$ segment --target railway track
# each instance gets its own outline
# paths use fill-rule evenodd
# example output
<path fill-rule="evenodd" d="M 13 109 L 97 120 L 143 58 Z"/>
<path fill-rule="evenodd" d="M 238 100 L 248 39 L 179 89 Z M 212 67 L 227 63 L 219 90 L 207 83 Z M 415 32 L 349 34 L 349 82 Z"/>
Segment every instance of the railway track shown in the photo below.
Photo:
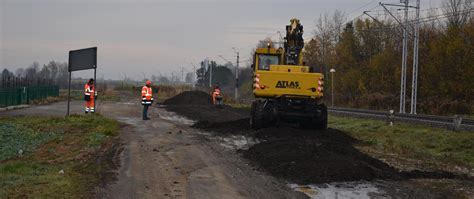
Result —
<path fill-rule="evenodd" d="M 381 120 L 397 122 L 415 123 L 422 124 L 427 124 L 432 126 L 448 128 L 454 130 L 463 130 L 474 131 L 474 120 L 469 119 L 465 119 L 461 117 L 453 116 L 452 117 L 446 116 L 425 115 L 421 114 L 415 114 L 417 115 L 410 114 L 406 114 L 394 113 L 392 114 L 388 111 L 379 111 L 359 109 L 347 108 L 331 107 L 333 108 L 328 108 L 330 113 L 345 116 L 350 116 L 355 117 L 376 119 Z"/>

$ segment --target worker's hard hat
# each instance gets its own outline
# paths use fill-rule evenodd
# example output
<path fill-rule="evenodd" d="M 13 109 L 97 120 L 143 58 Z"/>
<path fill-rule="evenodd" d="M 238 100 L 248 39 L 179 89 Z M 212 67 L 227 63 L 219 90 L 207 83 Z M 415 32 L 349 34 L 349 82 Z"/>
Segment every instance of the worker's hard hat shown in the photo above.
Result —
<path fill-rule="evenodd" d="M 151 81 L 149 80 L 147 80 L 146 83 L 146 85 L 151 85 Z"/>

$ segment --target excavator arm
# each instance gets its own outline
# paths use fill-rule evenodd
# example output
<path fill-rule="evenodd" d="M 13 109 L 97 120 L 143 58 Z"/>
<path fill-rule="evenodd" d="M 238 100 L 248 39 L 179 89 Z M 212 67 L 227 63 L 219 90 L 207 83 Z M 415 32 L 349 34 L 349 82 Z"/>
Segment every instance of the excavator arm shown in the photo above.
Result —
<path fill-rule="evenodd" d="M 303 34 L 303 27 L 298 19 L 294 18 L 290 20 L 290 25 L 286 25 L 286 35 L 284 43 L 285 53 L 285 64 L 288 65 L 302 65 L 302 58 L 301 54 L 304 47 L 304 40 L 302 36 Z"/>

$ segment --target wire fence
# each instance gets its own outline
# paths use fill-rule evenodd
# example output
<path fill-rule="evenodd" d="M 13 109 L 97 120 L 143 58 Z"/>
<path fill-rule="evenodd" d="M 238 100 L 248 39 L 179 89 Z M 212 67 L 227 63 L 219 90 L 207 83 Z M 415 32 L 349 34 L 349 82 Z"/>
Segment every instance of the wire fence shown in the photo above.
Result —
<path fill-rule="evenodd" d="M 59 88 L 56 83 L 56 81 L 50 78 L 43 78 L 39 76 L 30 78 L 24 77 L 16 77 L 13 75 L 2 75 L 0 78 L 0 107 L 14 106 L 24 104 L 30 104 L 32 101 L 45 99 L 49 97 L 59 97 Z"/>
<path fill-rule="evenodd" d="M 55 85 L 56 83 L 53 79 L 41 78 L 38 77 L 34 78 L 17 77 L 11 76 L 2 76 L 1 79 L 0 84 L 0 88 L 16 88 L 20 87 L 39 86 L 48 86 Z"/>

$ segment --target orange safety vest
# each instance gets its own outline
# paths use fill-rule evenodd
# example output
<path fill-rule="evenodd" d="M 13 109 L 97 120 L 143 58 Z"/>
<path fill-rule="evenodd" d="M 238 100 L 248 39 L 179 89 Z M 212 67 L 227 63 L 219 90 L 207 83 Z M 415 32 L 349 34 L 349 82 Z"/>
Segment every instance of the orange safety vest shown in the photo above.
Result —
<path fill-rule="evenodd" d="M 152 96 L 152 89 L 151 87 L 143 86 L 142 89 L 141 94 L 142 92 L 142 105 L 151 105 L 154 100 L 154 98 Z"/>
<path fill-rule="evenodd" d="M 95 98 L 93 97 L 97 95 L 97 94 L 93 85 L 90 86 L 88 83 L 86 83 L 84 91 L 84 95 L 90 96 L 90 98 Z"/>

